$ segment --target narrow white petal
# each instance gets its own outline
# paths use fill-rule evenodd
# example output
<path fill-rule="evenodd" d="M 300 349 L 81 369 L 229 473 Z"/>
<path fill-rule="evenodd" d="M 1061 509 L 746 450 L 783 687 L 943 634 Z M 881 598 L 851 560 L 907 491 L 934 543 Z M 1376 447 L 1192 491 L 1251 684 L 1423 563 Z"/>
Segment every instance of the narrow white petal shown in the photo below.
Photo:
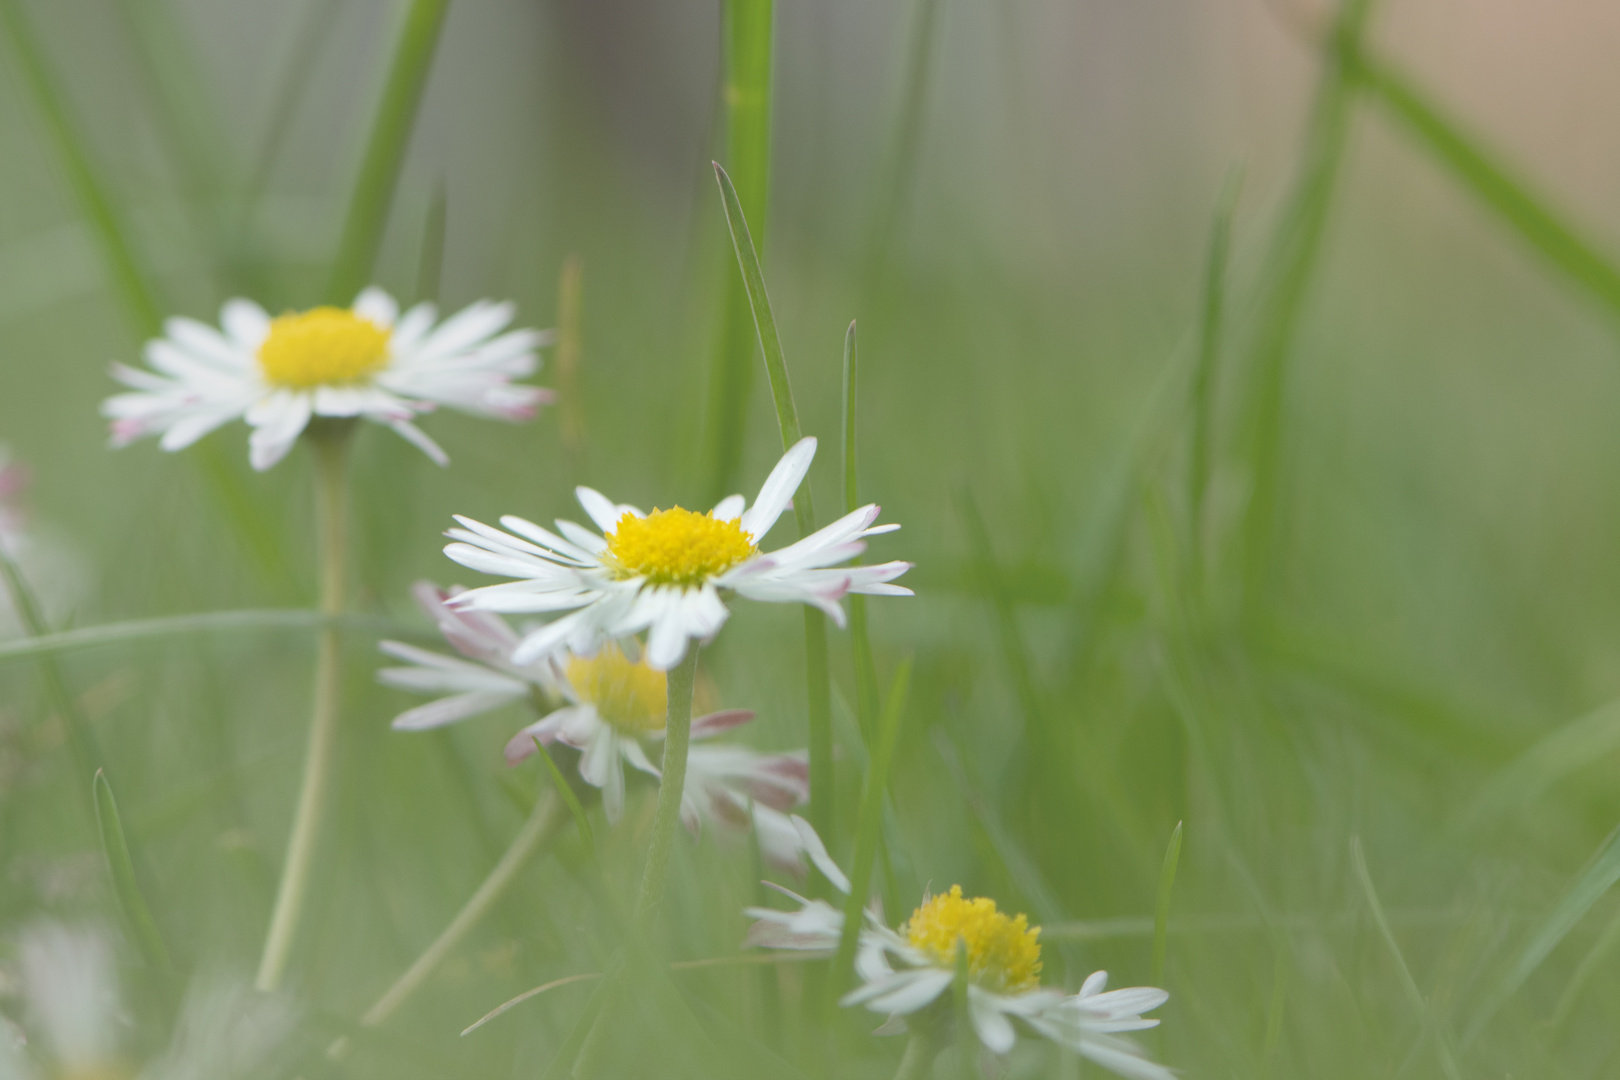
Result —
<path fill-rule="evenodd" d="M 398 318 L 399 310 L 397 302 L 384 290 L 376 286 L 368 286 L 357 296 L 352 306 L 353 312 L 383 328 L 392 328 Z"/>
<path fill-rule="evenodd" d="M 816 450 L 815 437 L 806 437 L 789 449 L 767 478 L 754 503 L 742 516 L 740 527 L 758 542 L 767 534 L 789 504 L 808 471 Z"/>
<path fill-rule="evenodd" d="M 792 815 L 790 819 L 798 833 L 806 853 L 817 868 L 838 891 L 847 895 L 851 887 L 850 881 L 841 869 L 831 857 L 821 839 L 809 822 L 797 815 Z"/>
<path fill-rule="evenodd" d="M 582 507 L 594 523 L 605 533 L 612 532 L 623 515 L 615 504 L 599 492 L 589 487 L 581 486 L 576 489 L 576 496 Z"/>

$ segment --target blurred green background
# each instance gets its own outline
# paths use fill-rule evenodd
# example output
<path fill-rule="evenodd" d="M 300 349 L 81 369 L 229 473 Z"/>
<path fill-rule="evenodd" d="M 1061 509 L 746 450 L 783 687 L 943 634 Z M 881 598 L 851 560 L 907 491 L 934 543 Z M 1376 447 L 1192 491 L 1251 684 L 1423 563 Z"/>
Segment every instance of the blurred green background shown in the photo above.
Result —
<path fill-rule="evenodd" d="M 355 608 L 426 631 L 407 594 L 414 579 L 475 583 L 439 553 L 450 514 L 577 518 L 576 482 L 643 505 L 707 505 L 719 483 L 752 494 L 780 451 L 764 377 L 727 366 L 725 299 L 736 274 L 709 160 L 731 165 L 755 225 L 806 431 L 823 439 L 812 479 L 824 520 L 840 505 L 840 360 L 845 324 L 859 320 L 860 493 L 905 527 L 872 553 L 914 560 L 914 598 L 870 605 L 880 678 L 915 657 L 886 838 L 906 912 L 924 887 L 959 883 L 1043 924 L 1051 983 L 1108 967 L 1117 986 L 1147 983 L 1160 867 L 1173 826 L 1185 822 L 1154 1053 L 1187 1076 L 1610 1076 L 1620 1064 L 1615 828 L 1620 747 L 1620 425 L 1614 323 L 1620 312 L 1620 142 L 1613 134 L 1620 14 L 1592 0 L 1384 0 L 1359 31 L 1317 4 L 1218 0 L 920 0 L 780 6 L 772 28 L 768 192 L 739 154 L 721 7 L 716 4 L 465 0 L 450 5 L 376 259 L 374 279 L 403 298 L 515 299 L 522 325 L 553 326 L 564 259 L 584 268 L 579 391 L 519 428 L 439 413 L 425 424 L 453 458 L 444 471 L 377 427 L 360 432 L 356 462 Z M 61 139 L 77 146 L 159 311 L 210 319 L 227 296 L 250 294 L 274 310 L 319 303 L 403 17 L 401 2 L 0 1 L 0 439 L 33 471 L 32 517 L 79 560 L 55 629 L 202 610 L 313 604 L 309 455 L 252 475 L 240 424 L 175 457 L 146 442 L 113 454 L 96 408 L 143 337 Z M 517 709 L 428 737 L 388 732 L 407 696 L 375 686 L 373 635 L 349 635 L 339 821 L 320 861 L 312 920 L 294 962 L 312 1056 L 300 1070 L 374 1076 L 538 1076 L 585 998 L 562 988 L 463 1040 L 460 1029 L 520 989 L 599 966 L 617 941 L 592 890 L 632 891 L 652 802 L 646 786 L 605 844 L 598 884 L 569 832 L 400 1016 L 337 1067 L 317 1055 L 443 927 L 516 831 L 539 769 L 498 777 Z M 296 794 L 314 648 L 307 630 L 242 630 L 61 654 L 63 677 L 101 742 L 157 921 L 185 966 L 252 967 Z M 13 658 L 0 667 L 0 927 L 44 914 L 117 923 L 84 793 L 36 666 Z M 652 994 L 624 1023 L 623 1075 L 793 1075 L 816 1067 L 816 1027 L 795 1017 L 804 971 L 722 967 L 676 978 L 688 1011 Z M 741 606 L 704 665 L 723 703 L 758 710 L 746 739 L 769 750 L 805 745 L 802 634 L 796 611 Z M 757 891 L 748 846 L 710 837 L 678 847 L 663 935 L 681 958 L 734 955 Z M 832 637 L 844 855 L 863 770 L 847 635 Z M 835 1020 L 839 1076 L 888 1076 L 900 1051 L 854 1012 Z M 1052 1048 L 1026 1039 L 1011 1076 L 1074 1075 Z M 167 1039 L 141 1028 L 133 1057 Z"/>

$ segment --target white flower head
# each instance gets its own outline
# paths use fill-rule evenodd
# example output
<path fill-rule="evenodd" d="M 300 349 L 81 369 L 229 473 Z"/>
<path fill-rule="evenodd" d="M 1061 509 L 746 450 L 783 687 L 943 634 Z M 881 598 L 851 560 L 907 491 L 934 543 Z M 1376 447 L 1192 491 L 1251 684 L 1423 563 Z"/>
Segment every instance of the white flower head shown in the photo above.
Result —
<path fill-rule="evenodd" d="M 647 659 L 654 668 L 666 671 L 682 661 L 690 640 L 707 641 L 717 634 L 729 613 L 723 597 L 732 593 L 756 600 L 813 604 L 843 626 L 841 599 L 847 592 L 910 596 L 911 590 L 890 583 L 912 566 L 905 561 L 866 566 L 840 566 L 865 549 L 864 537 L 897 530 L 897 525 L 872 526 L 881 508 L 871 504 L 782 549 L 763 554 L 758 546 L 787 507 L 807 472 L 817 447 L 812 437 L 792 446 L 769 475 L 751 508 L 739 494 L 727 497 L 706 515 L 677 507 L 648 514 L 583 487 L 576 491 L 581 504 L 603 536 L 568 521 L 557 521 L 560 536 L 522 518 L 503 516 L 504 532 L 463 517 L 455 519 L 464 527 L 450 530 L 446 555 L 468 568 L 518 580 L 471 590 L 453 599 L 452 605 L 499 612 L 570 613 L 527 634 L 513 658 L 522 663 L 566 645 L 577 654 L 591 655 L 606 641 L 647 631 Z"/>
<path fill-rule="evenodd" d="M 391 726 L 397 730 L 426 730 L 478 715 L 520 700 L 532 699 L 536 693 L 548 701 L 561 695 L 557 671 L 550 656 L 519 666 L 509 659 L 520 637 L 501 617 L 483 612 L 454 610 L 446 604 L 459 590 L 445 591 L 430 582 L 419 582 L 412 590 L 420 608 L 432 619 L 445 638 L 466 660 L 395 641 L 381 641 L 378 647 L 386 654 L 407 662 L 410 666 L 379 670 L 377 679 L 385 685 L 413 692 L 446 695 L 396 716 Z"/>
<path fill-rule="evenodd" d="M 53 1061 L 65 1076 L 115 1074 L 121 1033 L 121 1002 L 113 949 L 106 935 L 98 930 L 71 927 L 52 921 L 33 924 L 21 933 L 19 943 L 22 985 L 30 1026 L 40 1033 Z"/>
<path fill-rule="evenodd" d="M 840 1000 L 846 1006 L 861 1006 L 896 1019 L 920 1013 L 938 1004 L 966 969 L 968 1016 L 983 1047 L 997 1055 L 1009 1053 L 1017 1040 L 1015 1021 L 1130 1080 L 1173 1080 L 1175 1074 L 1147 1058 L 1141 1048 L 1119 1033 L 1155 1027 L 1160 1021 L 1141 1016 L 1169 1000 L 1166 991 L 1148 986 L 1105 992 L 1107 972 L 1094 972 L 1074 996 L 1040 985 L 1039 927 L 1030 927 L 1025 916 L 1008 917 L 990 898 L 965 898 L 959 886 L 927 898 L 898 929 L 891 929 L 870 909 L 860 933 L 855 967 L 862 984 Z M 780 890 L 800 904 L 795 912 L 753 907 L 745 912 L 757 919 L 745 943 L 764 947 L 832 953 L 845 926 L 842 913 L 827 903 Z M 806 821 L 793 817 L 811 859 L 839 891 L 848 894 L 851 885 Z"/>
<path fill-rule="evenodd" d="M 514 317 L 513 304 L 480 301 L 439 323 L 435 305 L 422 302 L 401 313 L 395 299 L 372 286 L 359 295 L 351 308 L 324 307 L 272 317 L 252 300 L 234 299 L 223 305 L 219 330 L 187 317 L 167 320 L 164 335 L 147 343 L 144 352 L 151 371 L 116 364 L 113 376 L 132 390 L 108 399 L 101 410 L 111 421 L 113 445 L 121 446 L 146 435 L 160 434 L 163 450 L 181 450 L 232 419 L 243 418 L 252 428 L 250 458 L 254 469 L 267 470 L 285 455 L 313 417 L 361 417 L 387 425 L 443 465 L 448 457 L 412 421 L 442 404 L 477 415 L 509 420 L 529 419 L 550 392 L 512 382 L 537 370 L 536 349 L 550 341 L 550 332 L 505 329 Z"/>

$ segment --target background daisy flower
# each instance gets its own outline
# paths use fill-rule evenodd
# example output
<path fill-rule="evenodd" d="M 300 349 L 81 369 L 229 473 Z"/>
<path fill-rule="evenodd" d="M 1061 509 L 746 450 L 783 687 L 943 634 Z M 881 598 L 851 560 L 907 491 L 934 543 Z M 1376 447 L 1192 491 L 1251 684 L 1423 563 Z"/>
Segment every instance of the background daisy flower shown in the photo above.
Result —
<path fill-rule="evenodd" d="M 969 1019 L 983 1047 L 998 1055 L 1010 1052 L 1016 1041 L 1015 1021 L 1131 1080 L 1173 1080 L 1174 1073 L 1147 1058 L 1141 1048 L 1118 1033 L 1155 1027 L 1160 1021 L 1141 1016 L 1169 1000 L 1164 990 L 1144 986 L 1105 993 L 1107 972 L 1094 972 L 1073 996 L 1041 985 L 1039 928 L 1029 926 L 1025 915 L 1008 916 L 989 898 L 965 898 L 957 885 L 947 892 L 926 898 L 898 929 L 890 929 L 875 911 L 867 910 L 854 969 L 863 984 L 840 999 L 845 1006 L 858 1006 L 932 1027 L 936 1010 L 952 1008 L 949 991 L 966 968 Z M 843 914 L 824 900 L 811 900 L 777 887 L 800 905 L 796 911 L 748 908 L 745 913 L 758 919 L 744 943 L 772 948 L 834 953 L 843 930 Z M 796 816 L 790 819 L 804 841 L 806 852 L 835 888 L 847 895 L 851 885 L 807 822 Z"/>
<path fill-rule="evenodd" d="M 251 426 L 250 457 L 254 469 L 266 470 L 281 459 L 314 417 L 360 417 L 389 426 L 442 465 L 449 459 L 413 422 L 415 416 L 444 405 L 477 415 L 512 421 L 528 419 L 551 395 L 544 389 L 512 383 L 538 370 L 537 348 L 550 342 L 550 332 L 522 329 L 502 332 L 515 315 L 512 303 L 477 302 L 436 325 L 436 306 L 422 302 L 401 313 L 395 299 L 373 286 L 361 292 L 351 308 L 323 307 L 273 317 L 252 300 L 234 299 L 222 306 L 219 330 L 183 316 L 165 322 L 165 336 L 148 342 L 143 353 L 152 371 L 115 364 L 113 376 L 133 391 L 108 398 L 101 411 L 111 420 L 112 443 L 117 446 L 158 433 L 164 450 L 180 450 L 232 419 L 242 418 Z"/>
<path fill-rule="evenodd" d="M 729 616 L 723 597 L 733 593 L 756 600 L 813 604 L 844 626 L 841 598 L 848 592 L 911 596 L 911 590 L 890 583 L 913 565 L 898 561 L 869 566 L 839 566 L 865 549 L 864 537 L 897 530 L 899 525 L 873 526 L 881 507 L 867 505 L 787 547 L 761 554 L 759 544 L 791 502 L 815 455 L 816 439 L 806 437 L 790 449 L 773 469 L 750 508 L 739 494 L 724 499 L 706 515 L 676 507 L 648 514 L 583 487 L 576 490 L 582 507 L 604 535 L 598 535 L 570 521 L 558 520 L 560 535 L 510 514 L 500 519 L 508 533 L 460 516 L 445 554 L 470 569 L 518 580 L 463 592 L 451 604 L 502 612 L 572 612 L 528 634 L 513 657 L 522 663 L 565 644 L 576 653 L 591 654 L 605 641 L 647 631 L 647 662 L 665 671 L 682 661 L 689 640 L 711 640 Z"/>

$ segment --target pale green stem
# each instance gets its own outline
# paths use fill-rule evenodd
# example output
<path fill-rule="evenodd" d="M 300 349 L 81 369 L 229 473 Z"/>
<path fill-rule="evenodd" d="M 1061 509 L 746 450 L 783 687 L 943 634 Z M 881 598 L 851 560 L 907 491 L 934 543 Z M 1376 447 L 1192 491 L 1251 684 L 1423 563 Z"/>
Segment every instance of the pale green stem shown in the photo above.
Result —
<path fill-rule="evenodd" d="M 301 791 L 256 983 L 258 990 L 268 993 L 279 988 L 303 910 L 321 825 L 332 793 L 341 686 L 341 637 L 336 623 L 326 626 L 319 636 L 313 709 Z M 344 604 L 347 519 L 346 448 L 352 425 L 334 429 L 311 429 L 310 438 L 316 461 L 315 481 L 320 582 L 320 612 L 329 617 L 340 615 Z"/>
<path fill-rule="evenodd" d="M 682 805 L 690 735 L 693 692 L 699 647 L 692 641 L 683 662 L 668 673 L 666 727 L 660 784 L 650 846 L 635 917 L 637 931 L 644 933 L 662 900 L 670 855 Z"/>
<path fill-rule="evenodd" d="M 924 1080 L 930 1073 L 939 1048 L 935 1040 L 931 1037 L 920 1032 L 912 1032 L 899 1067 L 895 1075 L 895 1080 Z"/>
<path fill-rule="evenodd" d="M 547 791 L 536 802 L 532 812 L 495 867 L 438 937 L 390 987 L 362 1017 L 361 1026 L 378 1027 L 387 1021 L 401 1005 L 411 997 L 501 898 L 523 867 L 549 840 L 563 819 L 561 814 L 562 802 L 556 791 Z M 334 1060 L 344 1057 L 350 1045 L 346 1037 L 334 1043 L 327 1055 Z"/>

